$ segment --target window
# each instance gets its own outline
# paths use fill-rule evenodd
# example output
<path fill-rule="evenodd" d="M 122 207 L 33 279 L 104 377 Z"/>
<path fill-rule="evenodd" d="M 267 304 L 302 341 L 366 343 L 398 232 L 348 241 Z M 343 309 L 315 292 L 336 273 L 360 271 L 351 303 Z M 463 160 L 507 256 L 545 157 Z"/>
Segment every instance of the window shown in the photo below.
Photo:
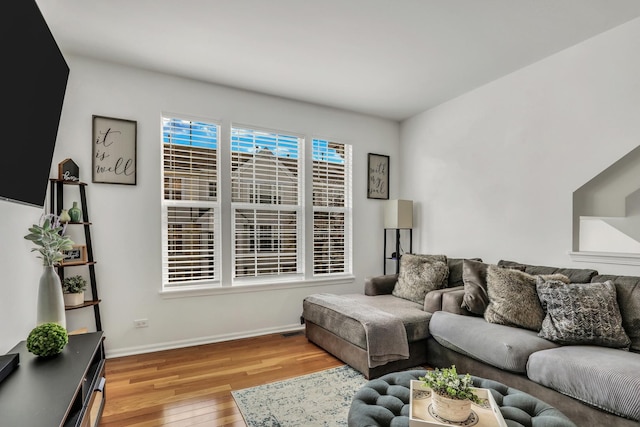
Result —
<path fill-rule="evenodd" d="M 245 128 L 231 127 L 231 186 L 234 244 L 233 279 L 238 279 L 263 276 L 278 276 L 279 280 L 301 275 L 303 271 L 302 266 L 303 252 L 302 239 L 301 152 L 304 141 L 301 137 Z"/>
<path fill-rule="evenodd" d="M 218 193 L 217 153 L 219 129 L 219 125 L 163 117 L 163 178 L 162 182 L 163 198 L 162 202 L 163 244 L 163 282 L 165 287 L 203 283 L 219 280 L 218 256 L 216 258 L 218 234 L 217 218 L 219 214 Z"/>
<path fill-rule="evenodd" d="M 312 142 L 313 174 L 313 269 L 314 275 L 342 273 L 350 272 L 351 268 L 350 250 L 351 234 L 350 228 L 351 214 L 351 146 L 314 138 Z"/>
<path fill-rule="evenodd" d="M 351 145 L 313 138 L 309 146 L 311 153 L 305 157 L 305 137 L 291 133 L 254 128 L 250 126 L 231 125 L 221 138 L 221 125 L 173 117 L 163 117 L 162 217 L 163 249 L 163 289 L 197 289 L 205 287 L 271 283 L 343 276 L 352 273 L 351 256 Z M 305 204 L 305 194 L 313 200 Z M 220 166 L 226 172 L 220 177 Z"/>

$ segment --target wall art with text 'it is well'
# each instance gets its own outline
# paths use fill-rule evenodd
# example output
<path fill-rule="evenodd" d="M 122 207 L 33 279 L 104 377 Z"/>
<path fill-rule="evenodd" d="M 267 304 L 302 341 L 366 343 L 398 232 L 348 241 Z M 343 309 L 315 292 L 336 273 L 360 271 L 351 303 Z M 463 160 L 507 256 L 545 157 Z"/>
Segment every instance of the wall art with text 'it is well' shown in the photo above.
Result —
<path fill-rule="evenodd" d="M 93 159 L 92 164 L 93 168 L 92 183 L 108 183 L 132 185 L 136 185 L 136 153 L 137 121 L 93 115 L 92 129 Z"/>

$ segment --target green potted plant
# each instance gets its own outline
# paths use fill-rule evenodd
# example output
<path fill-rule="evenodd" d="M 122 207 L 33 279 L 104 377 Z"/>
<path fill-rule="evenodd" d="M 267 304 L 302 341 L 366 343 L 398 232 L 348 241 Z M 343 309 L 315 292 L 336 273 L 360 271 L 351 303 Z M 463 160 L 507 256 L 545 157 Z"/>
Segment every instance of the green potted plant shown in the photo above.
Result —
<path fill-rule="evenodd" d="M 74 275 L 76 276 L 65 277 L 62 283 L 62 287 L 65 306 L 76 306 L 84 304 L 84 292 L 87 286 L 87 281 L 83 276 L 79 275 Z"/>
<path fill-rule="evenodd" d="M 68 342 L 68 333 L 64 327 L 54 322 L 47 322 L 35 327 L 29 334 L 26 342 L 27 350 L 36 355 L 42 357 L 48 357 L 56 355 L 61 352 Z"/>
<path fill-rule="evenodd" d="M 74 243 L 68 236 L 64 235 L 65 227 L 60 223 L 58 215 L 48 214 L 42 216 L 39 224 L 34 224 L 28 229 L 29 233 L 24 238 L 33 242 L 38 247 L 30 249 L 32 252 L 36 251 L 40 253 L 37 257 L 43 259 L 43 266 L 48 267 L 52 267 L 64 259 L 64 251 L 72 249 Z"/>
<path fill-rule="evenodd" d="M 423 384 L 432 390 L 432 405 L 434 413 L 442 419 L 453 422 L 462 422 L 467 420 L 471 414 L 471 402 L 480 403 L 480 400 L 473 390 L 472 380 L 470 374 L 458 375 L 454 364 L 449 368 L 436 369 L 427 371 L 424 377 L 419 377 Z"/>
<path fill-rule="evenodd" d="M 64 307 L 64 303 L 60 278 L 53 267 L 65 258 L 64 251 L 72 250 L 74 242 L 64 234 L 65 227 L 61 225 L 58 216 L 52 214 L 42 215 L 39 224 L 34 224 L 28 229 L 29 233 L 23 237 L 37 245 L 30 250 L 39 252 L 38 258 L 42 259 L 44 270 L 39 283 L 37 309 L 37 324 L 49 322 L 54 322 L 66 327 L 66 321 Z"/>

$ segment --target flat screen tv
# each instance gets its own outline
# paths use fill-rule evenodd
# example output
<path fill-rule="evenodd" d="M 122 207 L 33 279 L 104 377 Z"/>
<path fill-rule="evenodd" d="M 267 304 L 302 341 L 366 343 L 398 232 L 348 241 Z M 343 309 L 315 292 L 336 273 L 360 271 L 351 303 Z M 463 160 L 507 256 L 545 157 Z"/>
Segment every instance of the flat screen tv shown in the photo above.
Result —
<path fill-rule="evenodd" d="M 69 72 L 69 68 L 43 16 L 34 0 L 11 0 L 3 4 L 3 21 L 1 26 L 3 91 L 0 100 L 3 106 L 0 120 L 4 123 L 2 133 L 2 144 L 4 151 L 0 157 L 0 200 L 6 200 L 40 207 L 44 207 L 53 155 Z"/>

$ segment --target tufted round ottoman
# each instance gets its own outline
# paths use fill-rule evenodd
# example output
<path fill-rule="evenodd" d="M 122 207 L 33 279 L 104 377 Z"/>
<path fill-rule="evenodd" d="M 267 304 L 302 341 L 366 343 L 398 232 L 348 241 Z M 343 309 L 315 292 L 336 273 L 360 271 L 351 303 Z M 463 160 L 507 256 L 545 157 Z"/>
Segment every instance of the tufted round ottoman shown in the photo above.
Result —
<path fill-rule="evenodd" d="M 377 379 L 371 380 L 358 391 L 353 400 L 348 415 L 348 427 L 376 426 L 389 427 L 409 427 L 409 421 L 410 381 L 425 375 L 426 370 L 411 370 L 387 374 Z M 558 410 L 546 403 L 530 395 L 495 381 L 473 376 L 474 387 L 490 389 L 496 403 L 499 407 L 508 427 L 576 427 L 569 419 Z"/>

